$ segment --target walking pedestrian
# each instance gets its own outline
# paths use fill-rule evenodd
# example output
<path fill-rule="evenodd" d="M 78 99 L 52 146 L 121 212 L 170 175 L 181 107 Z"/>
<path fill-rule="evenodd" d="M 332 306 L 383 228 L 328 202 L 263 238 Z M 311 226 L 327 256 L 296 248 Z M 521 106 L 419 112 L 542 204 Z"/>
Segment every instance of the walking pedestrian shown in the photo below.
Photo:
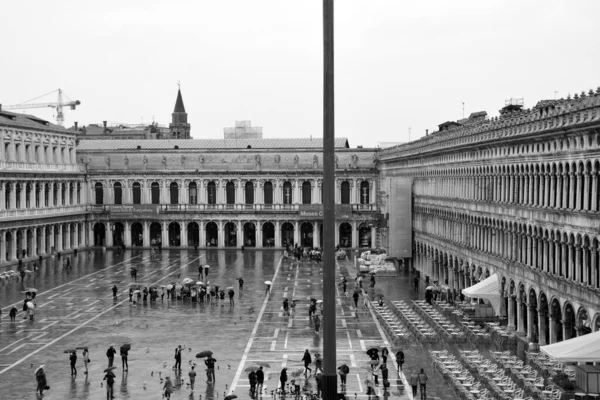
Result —
<path fill-rule="evenodd" d="M 419 279 L 420 278 L 416 277 L 414 279 L 414 289 L 417 293 L 419 290 Z"/>
<path fill-rule="evenodd" d="M 409 379 L 409 384 L 411 385 L 413 397 L 414 399 L 417 395 L 417 391 L 419 382 L 419 377 L 416 371 L 417 370 L 413 371 Z"/>
<path fill-rule="evenodd" d="M 115 374 L 111 371 L 107 371 L 103 379 L 107 381 L 106 386 L 107 400 L 110 400 L 114 398 L 114 393 L 113 389 L 115 378 Z"/>
<path fill-rule="evenodd" d="M 243 290 L 244 281 L 241 277 L 239 278 L 238 279 L 239 285 L 239 289 L 242 290 Z"/>
<path fill-rule="evenodd" d="M 319 372 L 315 374 L 315 378 L 317 389 L 317 398 L 320 398 L 323 390 L 323 374 L 320 372 Z"/>
<path fill-rule="evenodd" d="M 76 352 L 72 352 L 69 357 L 70 361 L 71 375 L 75 375 L 77 374 L 76 365 L 77 357 Z"/>
<path fill-rule="evenodd" d="M 113 366 L 114 358 L 115 353 L 116 355 L 116 351 L 112 345 L 111 345 L 108 350 L 107 349 L 106 355 L 108 359 L 108 366 L 109 368 Z"/>
<path fill-rule="evenodd" d="M 16 317 L 18 310 L 16 307 L 12 307 L 10 311 L 9 310 L 10 321 L 15 323 Z"/>
<path fill-rule="evenodd" d="M 207 376 L 209 380 L 209 382 L 214 383 L 215 381 L 215 371 L 214 371 L 216 359 L 215 359 L 211 356 L 210 356 L 205 360 L 205 364 L 207 367 Z"/>
<path fill-rule="evenodd" d="M 261 393 L 263 389 L 264 377 L 264 373 L 263 368 L 261 365 L 257 371 L 256 370 L 257 389 L 259 392 L 257 393 Z"/>
<path fill-rule="evenodd" d="M 200 280 L 202 278 L 203 266 L 200 264 L 198 267 L 198 280 Z"/>
<path fill-rule="evenodd" d="M 209 266 L 207 265 L 205 265 L 204 270 L 204 278 L 206 279 L 208 275 L 209 271 Z"/>
<path fill-rule="evenodd" d="M 147 303 L 148 291 L 148 289 L 146 285 L 143 290 L 143 302 L 144 304 Z"/>
<path fill-rule="evenodd" d="M 122 365 L 123 371 L 127 371 L 128 369 L 128 355 L 129 347 L 124 345 L 120 347 L 120 355 L 122 359 Z"/>
<path fill-rule="evenodd" d="M 283 303 L 283 307 L 284 315 L 290 316 L 289 309 L 289 303 L 287 298 L 284 298 Z"/>
<path fill-rule="evenodd" d="M 133 288 L 130 287 L 129 292 L 129 303 L 132 303 L 133 299 Z"/>
<path fill-rule="evenodd" d="M 85 370 L 84 374 L 88 375 L 88 364 L 90 360 L 89 357 L 89 352 L 87 348 L 84 348 L 82 355 L 83 360 L 84 364 Z"/>
<path fill-rule="evenodd" d="M 389 350 L 385 347 L 384 347 L 381 352 L 382 362 L 384 364 L 386 364 L 388 356 L 389 356 Z"/>
<path fill-rule="evenodd" d="M 396 354 L 396 362 L 398 366 L 398 367 L 399 374 L 401 370 L 402 371 L 404 360 L 404 354 L 402 350 L 399 350 Z"/>
<path fill-rule="evenodd" d="M 118 289 L 116 285 L 114 285 L 112 289 L 113 297 L 115 299 L 117 299 L 117 295 Z"/>
<path fill-rule="evenodd" d="M 420 394 L 422 400 L 426 400 L 426 383 L 429 377 L 425 374 L 424 369 L 421 369 L 419 374 L 418 375 Z"/>
<path fill-rule="evenodd" d="M 358 307 L 358 305 L 359 295 L 357 291 L 355 291 L 353 295 L 354 305 L 355 303 L 355 309 L 359 308 Z"/>
<path fill-rule="evenodd" d="M 168 375 L 166 378 L 165 376 L 165 383 L 163 387 L 164 392 L 164 396 L 166 399 L 170 399 L 170 396 L 173 391 L 173 384 Z"/>
<path fill-rule="evenodd" d="M 183 349 L 181 345 L 179 345 L 175 350 L 175 357 L 174 355 L 175 360 L 175 364 L 173 368 L 174 370 L 179 371 L 181 370 L 181 363 L 182 351 Z"/>
<path fill-rule="evenodd" d="M 290 315 L 293 316 L 295 315 L 296 304 L 296 300 L 292 300 L 290 306 Z"/>
<path fill-rule="evenodd" d="M 320 354 L 316 352 L 315 357 L 315 374 L 319 372 L 322 373 L 323 373 L 322 365 L 323 361 Z"/>
<path fill-rule="evenodd" d="M 196 374 L 195 369 L 194 371 L 195 366 L 192 366 L 190 371 L 188 374 L 189 376 L 190 386 L 192 393 L 194 392 L 194 388 L 196 376 Z"/>
<path fill-rule="evenodd" d="M 366 308 L 369 308 L 369 304 L 368 295 L 363 288 L 362 293 L 363 299 L 363 303 Z"/>
<path fill-rule="evenodd" d="M 382 364 L 381 364 L 380 368 L 382 376 L 382 380 L 384 388 L 387 388 L 389 385 L 388 379 L 389 373 L 389 369 L 388 369 L 386 364 L 384 363 Z"/>
<path fill-rule="evenodd" d="M 320 320 L 319 316 L 315 314 L 313 317 L 314 326 L 315 330 L 315 334 L 319 335 L 320 325 Z"/>
<path fill-rule="evenodd" d="M 235 293 L 231 288 L 228 292 L 230 303 L 231 306 L 235 305 L 234 304 L 234 295 Z"/>
<path fill-rule="evenodd" d="M 248 377 L 250 385 L 250 396 L 252 399 L 255 395 L 256 394 L 257 378 L 256 374 L 254 370 L 253 370 L 249 373 Z"/>
<path fill-rule="evenodd" d="M 338 373 L 340 376 L 341 384 L 341 388 L 343 391 L 346 385 L 347 374 L 344 368 L 340 367 L 338 367 Z"/>
<path fill-rule="evenodd" d="M 36 381 L 37 385 L 36 391 L 39 393 L 40 397 L 43 396 L 43 391 L 49 389 L 49 387 L 47 383 L 46 375 L 44 370 L 41 366 L 40 368 L 38 368 L 35 374 Z"/>
<path fill-rule="evenodd" d="M 312 369 L 308 367 L 311 363 L 312 365 L 312 359 L 308 349 L 306 349 L 302 359 L 301 361 L 305 362 L 304 363 L 305 370 L 304 372 L 305 376 L 308 370 L 309 371 L 312 373 Z"/>
<path fill-rule="evenodd" d="M 66 269 L 71 269 L 71 262 L 70 257 L 67 257 L 66 260 Z"/>
<path fill-rule="evenodd" d="M 287 380 L 287 368 L 284 367 L 281 371 L 280 376 L 280 381 L 281 393 L 284 394 L 285 392 L 285 387 Z"/>
<path fill-rule="evenodd" d="M 266 284 L 266 289 L 265 294 L 268 295 L 270 293 L 271 285 L 272 284 Z"/>
<path fill-rule="evenodd" d="M 375 287 L 375 275 L 372 273 L 371 272 L 370 279 L 370 287 Z"/>
<path fill-rule="evenodd" d="M 365 394 L 369 395 L 373 394 L 373 376 L 371 372 L 369 371 L 366 372 L 365 382 L 367 389 L 367 393 Z"/>

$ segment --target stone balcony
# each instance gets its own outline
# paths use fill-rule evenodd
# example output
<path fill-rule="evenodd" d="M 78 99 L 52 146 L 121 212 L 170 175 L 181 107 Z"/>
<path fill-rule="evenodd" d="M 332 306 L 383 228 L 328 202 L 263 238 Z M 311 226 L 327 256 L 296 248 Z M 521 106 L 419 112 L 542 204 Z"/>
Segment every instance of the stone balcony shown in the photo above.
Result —
<path fill-rule="evenodd" d="M 86 170 L 85 165 L 77 164 L 50 164 L 44 163 L 22 162 L 0 161 L 0 170 L 5 171 L 18 172 L 22 171 L 27 172 L 31 171 L 42 172 L 40 171 L 49 172 L 85 172 Z"/>
<path fill-rule="evenodd" d="M 49 207 L 39 208 L 30 208 L 18 209 L 0 210 L 0 221 L 4 221 L 18 219 L 30 219 L 42 217 L 52 217 L 64 215 L 85 213 L 87 210 L 85 205 L 72 205 L 68 206 Z"/>
<path fill-rule="evenodd" d="M 218 213 L 234 212 L 236 213 L 253 212 L 257 212 L 296 213 L 300 211 L 304 205 L 296 204 L 241 204 L 159 204 L 155 205 L 159 210 L 160 213 Z M 369 212 L 373 213 L 377 211 L 377 204 L 351 204 L 352 212 Z M 97 213 L 103 213 L 110 212 L 113 205 L 87 205 L 88 212 Z"/>

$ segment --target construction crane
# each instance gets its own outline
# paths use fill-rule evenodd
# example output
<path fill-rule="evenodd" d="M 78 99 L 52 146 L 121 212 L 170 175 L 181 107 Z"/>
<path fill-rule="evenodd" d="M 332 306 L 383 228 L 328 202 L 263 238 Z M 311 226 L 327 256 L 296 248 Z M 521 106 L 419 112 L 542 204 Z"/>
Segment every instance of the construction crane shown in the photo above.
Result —
<path fill-rule="evenodd" d="M 58 125 L 64 126 L 64 118 L 63 107 L 68 106 L 71 110 L 75 110 L 77 106 L 82 103 L 78 100 L 72 101 L 60 88 L 58 89 L 22 103 L 17 104 L 15 105 L 3 106 L 4 109 L 11 110 L 16 110 L 51 107 L 56 110 L 56 120 Z M 38 103 L 29 103 L 46 96 L 58 92 L 58 99 L 56 102 Z M 66 97 L 66 100 L 62 99 Z"/>

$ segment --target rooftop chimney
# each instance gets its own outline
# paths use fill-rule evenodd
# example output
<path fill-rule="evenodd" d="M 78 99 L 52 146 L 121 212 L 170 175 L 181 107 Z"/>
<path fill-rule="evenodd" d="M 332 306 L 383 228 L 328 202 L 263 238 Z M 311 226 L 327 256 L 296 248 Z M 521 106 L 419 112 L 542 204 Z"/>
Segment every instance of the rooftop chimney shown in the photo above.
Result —
<path fill-rule="evenodd" d="M 107 121 L 103 121 L 103 125 L 106 130 L 107 127 Z"/>
<path fill-rule="evenodd" d="M 426 136 L 428 136 L 428 129 L 426 129 Z"/>
<path fill-rule="evenodd" d="M 2 104 L 0 104 L 0 111 L 2 111 Z"/>
<path fill-rule="evenodd" d="M 74 123 L 75 131 L 78 131 L 78 123 L 76 120 Z"/>

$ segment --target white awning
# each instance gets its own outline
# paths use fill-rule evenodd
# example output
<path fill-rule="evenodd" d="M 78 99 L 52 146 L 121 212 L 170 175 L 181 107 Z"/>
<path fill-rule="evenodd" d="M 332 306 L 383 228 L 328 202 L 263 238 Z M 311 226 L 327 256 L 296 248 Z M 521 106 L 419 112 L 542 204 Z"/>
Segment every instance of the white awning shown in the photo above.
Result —
<path fill-rule="evenodd" d="M 540 350 L 558 362 L 600 362 L 600 330 L 592 333 L 549 345 L 540 347 Z"/>
<path fill-rule="evenodd" d="M 463 289 L 462 293 L 466 296 L 470 297 L 487 299 L 491 304 L 496 314 L 500 316 L 502 297 L 500 293 L 501 285 L 497 274 L 494 274 L 484 280 L 468 288 Z"/>

